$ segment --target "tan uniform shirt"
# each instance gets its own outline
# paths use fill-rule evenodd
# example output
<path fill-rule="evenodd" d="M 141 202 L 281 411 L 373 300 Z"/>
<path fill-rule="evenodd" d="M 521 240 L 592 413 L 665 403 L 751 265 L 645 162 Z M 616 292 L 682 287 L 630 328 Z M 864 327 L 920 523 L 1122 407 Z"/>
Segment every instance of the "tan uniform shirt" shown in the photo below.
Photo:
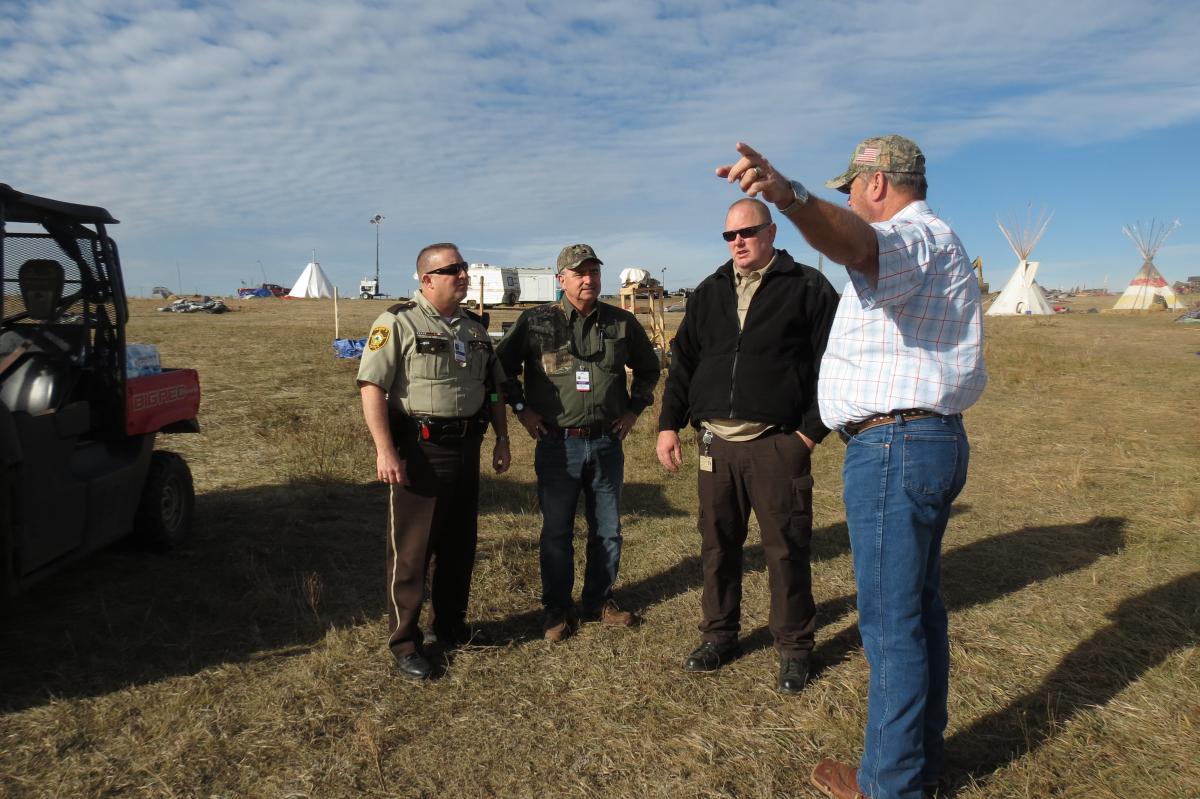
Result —
<path fill-rule="evenodd" d="M 702 426 L 723 439 L 737 442 L 755 439 L 772 428 L 770 424 L 733 419 L 712 419 L 702 421 Z M 775 255 L 765 267 L 743 275 L 738 269 L 734 268 L 737 298 L 737 311 L 740 328 L 744 328 L 746 315 L 752 299 L 762 282 L 762 278 L 775 264 Z"/>
<path fill-rule="evenodd" d="M 416 300 L 394 305 L 376 319 L 369 334 L 357 377 L 361 381 L 377 385 L 387 393 L 389 406 L 411 416 L 427 416 L 442 419 L 469 418 L 479 414 L 490 392 L 495 392 L 505 379 L 485 327 L 460 309 L 447 321 L 426 298 L 418 293 Z"/>

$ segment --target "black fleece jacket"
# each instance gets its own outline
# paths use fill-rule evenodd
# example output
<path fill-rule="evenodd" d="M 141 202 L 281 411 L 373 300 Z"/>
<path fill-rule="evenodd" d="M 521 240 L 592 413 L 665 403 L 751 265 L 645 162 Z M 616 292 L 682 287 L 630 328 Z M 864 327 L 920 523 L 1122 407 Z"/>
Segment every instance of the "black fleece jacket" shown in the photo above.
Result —
<path fill-rule="evenodd" d="M 821 422 L 816 397 L 818 370 L 840 296 L 825 277 L 814 268 L 796 262 L 785 250 L 777 250 L 775 262 L 752 297 L 743 329 L 739 329 L 736 292 L 732 261 L 728 261 L 699 285 L 688 301 L 686 313 L 671 347 L 672 360 L 665 387 L 658 430 L 678 430 L 689 422 L 695 427 L 704 419 L 734 419 L 770 423 L 789 431 L 800 431 L 817 443 L 830 432 Z"/>

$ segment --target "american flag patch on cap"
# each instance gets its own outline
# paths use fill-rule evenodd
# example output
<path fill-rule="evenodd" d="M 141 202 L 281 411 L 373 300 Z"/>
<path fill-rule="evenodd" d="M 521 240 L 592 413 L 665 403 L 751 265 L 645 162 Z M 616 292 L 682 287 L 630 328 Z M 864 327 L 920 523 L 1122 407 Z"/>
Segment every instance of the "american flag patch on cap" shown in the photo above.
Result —
<path fill-rule="evenodd" d="M 867 146 L 854 158 L 854 163 L 865 164 L 872 164 L 876 163 L 879 153 L 879 146 Z"/>

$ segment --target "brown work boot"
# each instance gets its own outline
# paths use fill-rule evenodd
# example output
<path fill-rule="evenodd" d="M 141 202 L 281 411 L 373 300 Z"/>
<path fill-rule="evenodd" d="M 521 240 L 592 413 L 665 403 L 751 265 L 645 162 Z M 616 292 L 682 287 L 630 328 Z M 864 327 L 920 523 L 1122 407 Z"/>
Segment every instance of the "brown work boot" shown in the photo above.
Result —
<path fill-rule="evenodd" d="M 833 799 L 870 799 L 859 790 L 855 768 L 829 759 L 823 759 L 814 768 L 811 774 L 810 780 L 813 785 L 825 794 Z"/>
<path fill-rule="evenodd" d="M 572 623 L 571 614 L 562 609 L 554 608 L 547 608 L 543 624 L 543 636 L 545 640 L 554 643 L 558 643 L 569 637 L 572 631 Z"/>
<path fill-rule="evenodd" d="M 640 622 L 640 617 L 633 612 L 622 610 L 611 597 L 599 609 L 584 609 L 584 618 L 591 620 L 599 621 L 604 624 L 613 626 L 632 627 Z"/>

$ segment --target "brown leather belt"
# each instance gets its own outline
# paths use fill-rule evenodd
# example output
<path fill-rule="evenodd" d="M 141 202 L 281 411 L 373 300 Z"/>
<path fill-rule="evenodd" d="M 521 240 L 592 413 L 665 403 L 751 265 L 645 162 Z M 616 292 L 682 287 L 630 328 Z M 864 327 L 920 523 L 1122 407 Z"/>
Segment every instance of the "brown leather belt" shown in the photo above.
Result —
<path fill-rule="evenodd" d="M 842 429 L 847 436 L 852 436 L 871 428 L 894 423 L 898 420 L 905 422 L 921 419 L 940 417 L 944 415 L 927 410 L 907 409 L 883 414 L 874 415 L 863 420 L 846 424 Z"/>
<path fill-rule="evenodd" d="M 602 422 L 588 426 L 557 428 L 550 428 L 551 432 L 564 438 L 573 438 L 596 439 L 602 437 L 608 430 L 608 426 Z"/>

